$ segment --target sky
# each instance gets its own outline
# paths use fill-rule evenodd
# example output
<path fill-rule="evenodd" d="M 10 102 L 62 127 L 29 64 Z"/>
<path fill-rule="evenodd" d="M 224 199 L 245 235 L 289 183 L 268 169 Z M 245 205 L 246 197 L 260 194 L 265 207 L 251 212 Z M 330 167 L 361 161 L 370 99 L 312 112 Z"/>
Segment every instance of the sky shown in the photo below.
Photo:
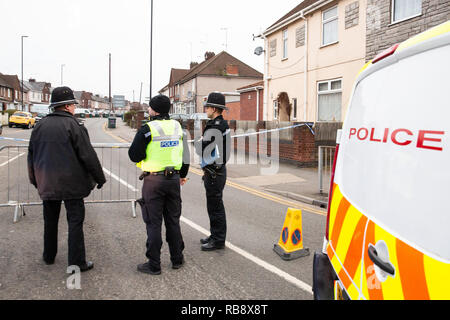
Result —
<path fill-rule="evenodd" d="M 54 88 L 61 85 L 61 69 L 63 76 L 63 85 L 78 91 L 86 91 L 105 96 L 109 96 L 109 53 L 112 57 L 112 95 L 125 95 L 128 101 L 139 101 L 142 82 L 142 102 L 149 96 L 150 80 L 150 29 L 151 19 L 150 0 L 130 0 L 126 1 L 108 0 L 0 0 L 0 30 L 4 30 L 0 50 L 0 72 L 4 74 L 17 74 L 21 79 L 21 36 L 28 36 L 24 40 L 24 79 L 34 78 L 38 81 L 50 82 Z M 253 38 L 299 4 L 303 0 L 229 0 L 225 1 L 213 0 L 154 0 L 153 31 L 152 96 L 169 83 L 171 68 L 189 69 L 190 61 L 203 62 L 205 51 L 212 51 L 217 54 L 224 50 L 262 73 L 264 69 L 264 56 L 254 56 L 254 48 L 264 45 L 263 40 Z"/>

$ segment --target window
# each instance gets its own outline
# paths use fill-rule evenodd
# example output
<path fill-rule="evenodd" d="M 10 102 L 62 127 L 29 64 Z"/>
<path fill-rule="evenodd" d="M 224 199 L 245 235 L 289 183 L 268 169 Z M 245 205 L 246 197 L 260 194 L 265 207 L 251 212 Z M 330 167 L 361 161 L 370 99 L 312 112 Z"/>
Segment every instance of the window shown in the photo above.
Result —
<path fill-rule="evenodd" d="M 323 82 L 318 83 L 318 121 L 335 121 L 340 122 L 342 119 L 342 80 L 333 80 L 329 81 Z"/>
<path fill-rule="evenodd" d="M 276 99 L 273 103 L 274 109 L 274 120 L 277 120 L 278 118 L 278 102 Z"/>
<path fill-rule="evenodd" d="M 392 0 L 392 23 L 402 21 L 422 14 L 422 0 Z"/>
<path fill-rule="evenodd" d="M 287 59 L 288 57 L 288 30 L 286 29 L 284 30 L 283 31 L 283 59 Z"/>
<path fill-rule="evenodd" d="M 293 108 L 293 119 L 297 119 L 297 98 L 293 98 L 292 106 Z"/>
<path fill-rule="evenodd" d="M 277 44 L 277 40 L 275 39 L 271 41 L 270 42 L 270 57 L 275 57 L 276 55 Z"/>
<path fill-rule="evenodd" d="M 322 12 L 322 46 L 334 43 L 338 41 L 338 8 L 337 6 Z"/>

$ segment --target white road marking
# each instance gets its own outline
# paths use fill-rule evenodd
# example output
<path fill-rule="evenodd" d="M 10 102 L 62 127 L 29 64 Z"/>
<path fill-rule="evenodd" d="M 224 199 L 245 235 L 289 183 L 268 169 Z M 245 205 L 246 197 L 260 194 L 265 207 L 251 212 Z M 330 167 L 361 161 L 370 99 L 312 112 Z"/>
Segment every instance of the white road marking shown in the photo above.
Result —
<path fill-rule="evenodd" d="M 279 276 L 287 281 L 303 290 L 312 295 L 313 294 L 311 286 L 274 266 L 251 254 L 227 241 L 226 246 L 230 249 L 267 270 Z M 181 217 L 181 221 L 198 231 L 206 236 L 210 235 L 209 231 L 198 225 L 193 222 L 185 217 Z"/>
<path fill-rule="evenodd" d="M 103 168 L 103 171 L 112 178 L 116 180 L 123 185 L 128 188 L 133 192 L 138 192 L 138 190 L 133 187 L 133 186 L 129 184 L 125 181 L 121 179 L 116 175 L 111 172 L 105 168 Z"/>
<path fill-rule="evenodd" d="M 226 245 L 228 248 L 249 260 L 284 279 L 295 286 L 312 295 L 313 294 L 311 286 L 289 274 L 274 266 L 251 254 L 227 241 Z M 184 217 L 181 217 L 181 221 L 198 231 L 206 236 L 210 235 L 209 231 L 198 225 L 192 221 Z M 104 171 L 114 179 L 118 181 L 123 185 L 129 188 L 131 191 L 135 192 L 139 191 L 132 186 L 127 183 L 114 174 L 107 170 L 108 169 L 103 168 Z"/>
<path fill-rule="evenodd" d="M 23 156 L 24 155 L 26 154 L 24 153 L 19 154 L 18 156 L 14 157 L 7 161 L 1 164 L 0 163 L 0 167 L 2 167 L 10 163 Z"/>

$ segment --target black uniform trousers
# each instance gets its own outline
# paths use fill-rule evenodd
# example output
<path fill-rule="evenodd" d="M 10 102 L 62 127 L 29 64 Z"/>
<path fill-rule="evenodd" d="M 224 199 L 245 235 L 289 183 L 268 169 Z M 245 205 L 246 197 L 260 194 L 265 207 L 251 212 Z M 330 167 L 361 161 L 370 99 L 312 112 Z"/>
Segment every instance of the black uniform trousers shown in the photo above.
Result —
<path fill-rule="evenodd" d="M 206 192 L 207 204 L 207 208 L 210 221 L 210 228 L 211 236 L 210 238 L 219 244 L 225 244 L 227 231 L 226 213 L 223 201 L 223 191 L 225 187 L 227 178 L 227 171 L 225 166 L 217 172 L 217 176 L 215 177 L 205 172 L 203 179 Z"/>
<path fill-rule="evenodd" d="M 83 198 L 78 200 L 64 200 L 65 207 L 67 212 L 68 230 L 68 265 L 70 266 L 74 265 L 81 266 L 86 264 L 86 259 L 84 238 L 83 225 L 85 217 L 85 207 Z M 43 258 L 49 262 L 54 261 L 57 254 L 58 240 L 58 224 L 62 201 L 43 201 L 44 227 L 44 249 Z"/>
<path fill-rule="evenodd" d="M 166 229 L 166 240 L 169 246 L 171 260 L 173 264 L 180 264 L 183 260 L 183 256 L 184 244 L 181 232 L 180 221 L 182 208 L 180 190 L 180 175 L 176 174 L 171 177 L 159 176 L 148 176 L 145 178 L 142 192 L 143 196 L 144 204 L 142 208 L 143 219 L 146 224 L 147 234 L 148 239 L 146 245 L 147 249 L 146 256 L 149 260 L 150 267 L 160 269 L 161 258 L 160 260 L 162 244 L 162 224 L 163 218 Z"/>

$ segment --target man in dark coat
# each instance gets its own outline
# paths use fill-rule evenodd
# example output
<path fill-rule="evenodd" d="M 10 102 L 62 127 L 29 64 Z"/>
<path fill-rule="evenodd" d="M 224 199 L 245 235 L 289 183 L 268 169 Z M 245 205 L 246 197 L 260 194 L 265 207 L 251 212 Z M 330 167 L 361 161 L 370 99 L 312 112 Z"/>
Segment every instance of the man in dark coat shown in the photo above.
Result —
<path fill-rule="evenodd" d="M 90 142 L 87 129 L 73 116 L 77 102 L 71 89 L 67 87 L 55 88 L 52 94 L 50 107 L 56 110 L 38 123 L 32 133 L 29 144 L 28 163 L 29 181 L 36 187 L 43 202 L 44 224 L 44 247 L 43 260 L 48 265 L 54 264 L 57 251 L 58 223 L 62 201 L 63 201 L 67 212 L 69 234 L 68 241 L 68 260 L 69 266 L 78 266 L 82 272 L 87 271 L 93 268 L 93 262 L 86 260 L 83 227 L 85 216 L 84 198 L 88 197 L 96 184 L 99 189 L 106 183 L 106 180 L 100 162 Z"/>

